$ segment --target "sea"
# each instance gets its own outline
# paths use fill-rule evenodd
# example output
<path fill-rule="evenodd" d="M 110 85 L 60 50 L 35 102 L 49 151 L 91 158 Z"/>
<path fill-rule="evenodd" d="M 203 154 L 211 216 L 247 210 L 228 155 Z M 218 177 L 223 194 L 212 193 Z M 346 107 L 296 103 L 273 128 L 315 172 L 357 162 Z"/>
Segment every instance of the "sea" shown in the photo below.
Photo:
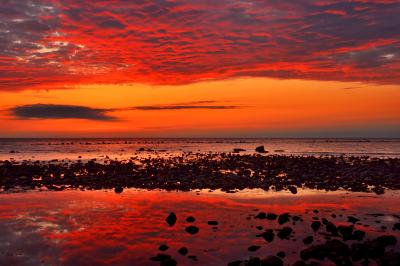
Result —
<path fill-rule="evenodd" d="M 245 154 L 254 153 L 256 147 L 263 145 L 269 154 L 305 156 L 364 156 L 384 158 L 400 158 L 400 138 L 396 139 L 311 139 L 254 138 L 81 138 L 70 138 L 10 139 L 0 139 L 0 160 L 13 160 L 17 161 L 30 160 L 82 160 L 107 158 L 114 159 L 128 159 L 134 155 L 149 156 L 156 155 L 158 156 L 180 154 L 189 152 L 198 153 L 232 152 L 234 148 L 244 149 L 241 153 Z"/>

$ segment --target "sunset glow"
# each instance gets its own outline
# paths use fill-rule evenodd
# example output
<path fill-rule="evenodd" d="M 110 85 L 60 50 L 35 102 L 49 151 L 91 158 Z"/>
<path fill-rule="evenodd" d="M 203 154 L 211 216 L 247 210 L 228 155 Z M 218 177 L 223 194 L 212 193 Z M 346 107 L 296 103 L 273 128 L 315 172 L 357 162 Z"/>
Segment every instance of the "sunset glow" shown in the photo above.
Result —
<path fill-rule="evenodd" d="M 78 137 L 181 136 L 314 137 L 395 137 L 400 135 L 400 41 L 399 21 L 400 3 L 396 1 L 296 1 L 289 3 L 282 1 L 137 1 L 83 1 L 65 0 L 17 1 L 7 0 L 0 4 L 0 137 Z"/>

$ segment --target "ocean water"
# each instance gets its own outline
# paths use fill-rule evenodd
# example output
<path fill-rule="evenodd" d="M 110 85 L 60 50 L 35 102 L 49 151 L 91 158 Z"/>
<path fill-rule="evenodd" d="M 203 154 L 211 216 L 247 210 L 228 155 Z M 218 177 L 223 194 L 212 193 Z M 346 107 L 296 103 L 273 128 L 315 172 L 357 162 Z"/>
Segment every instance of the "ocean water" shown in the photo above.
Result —
<path fill-rule="evenodd" d="M 241 148 L 247 150 L 242 153 L 254 153 L 254 148 L 263 144 L 270 154 L 295 155 L 305 156 L 310 155 L 334 155 L 379 157 L 384 158 L 400 158 L 400 139 L 294 139 L 248 138 L 236 139 L 220 138 L 209 138 L 183 139 L 163 138 L 155 139 L 131 138 L 127 139 L 117 138 L 111 139 L 93 138 L 91 139 L 0 139 L 0 160 L 41 160 L 64 159 L 68 160 L 87 159 L 101 159 L 107 156 L 112 159 L 128 159 L 134 155 L 149 156 L 157 155 L 158 156 L 176 154 L 187 152 L 231 152 L 235 148 Z M 141 148 L 145 148 L 145 152 L 136 152 Z"/>

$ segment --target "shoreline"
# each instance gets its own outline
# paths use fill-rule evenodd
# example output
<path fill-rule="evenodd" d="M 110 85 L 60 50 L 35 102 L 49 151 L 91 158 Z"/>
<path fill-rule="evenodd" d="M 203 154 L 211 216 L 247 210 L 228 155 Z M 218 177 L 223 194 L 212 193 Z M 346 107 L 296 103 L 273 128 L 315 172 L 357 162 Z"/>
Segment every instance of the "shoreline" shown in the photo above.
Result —
<path fill-rule="evenodd" d="M 6 191 L 18 187 L 28 190 L 46 187 L 50 190 L 79 189 L 115 189 L 115 193 L 121 193 L 124 188 L 159 189 L 187 191 L 197 189 L 219 189 L 226 192 L 234 192 L 238 190 L 258 188 L 277 191 L 286 190 L 296 194 L 298 188 L 303 188 L 330 191 L 342 190 L 357 192 L 371 192 L 382 195 L 386 189 L 395 190 L 400 190 L 400 158 L 383 158 L 331 156 L 302 156 L 246 154 L 230 153 L 186 153 L 182 155 L 157 157 L 148 157 L 134 156 L 127 160 L 106 160 L 100 163 L 94 159 L 86 162 L 78 161 L 69 163 L 57 160 L 45 162 L 41 161 L 30 161 L 18 162 L 5 160 L 0 162 L 0 187 Z"/>

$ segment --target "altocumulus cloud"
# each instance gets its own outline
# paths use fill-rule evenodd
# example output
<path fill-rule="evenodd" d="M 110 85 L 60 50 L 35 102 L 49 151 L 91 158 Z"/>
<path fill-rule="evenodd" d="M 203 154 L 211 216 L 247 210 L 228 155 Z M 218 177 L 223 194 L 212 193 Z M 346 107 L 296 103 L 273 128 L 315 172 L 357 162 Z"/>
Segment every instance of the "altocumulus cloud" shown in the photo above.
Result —
<path fill-rule="evenodd" d="M 119 120 L 115 117 L 108 114 L 111 112 L 120 111 L 157 111 L 180 110 L 201 109 L 218 110 L 242 108 L 244 106 L 230 105 L 222 105 L 215 101 L 198 101 L 196 102 L 180 103 L 164 105 L 150 105 L 111 109 L 99 108 L 93 108 L 84 106 L 68 105 L 46 104 L 36 104 L 17 106 L 14 107 L 9 110 L 14 117 L 18 119 L 82 119 L 102 121 L 112 121 Z"/>
<path fill-rule="evenodd" d="M 110 110 L 106 109 L 98 109 L 82 106 L 66 105 L 44 104 L 33 104 L 29 105 L 17 106 L 11 109 L 11 112 L 16 118 L 23 119 L 83 119 L 105 121 L 112 121 L 117 119 L 107 114 Z"/>

